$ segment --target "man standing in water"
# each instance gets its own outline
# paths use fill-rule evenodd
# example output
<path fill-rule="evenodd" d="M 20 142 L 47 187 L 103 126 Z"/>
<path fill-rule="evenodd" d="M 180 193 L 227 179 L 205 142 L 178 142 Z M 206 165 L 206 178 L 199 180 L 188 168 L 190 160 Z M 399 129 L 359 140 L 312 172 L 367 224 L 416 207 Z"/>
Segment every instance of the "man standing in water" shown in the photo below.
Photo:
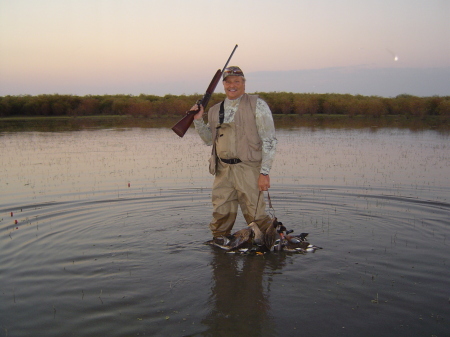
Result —
<path fill-rule="evenodd" d="M 213 219 L 209 225 L 216 243 L 222 244 L 220 237 L 230 235 L 235 222 L 239 205 L 247 223 L 255 221 L 263 233 L 271 223 L 271 218 L 265 211 L 265 203 L 262 191 L 267 191 L 270 186 L 270 179 L 269 174 L 275 154 L 277 142 L 272 114 L 266 102 L 256 95 L 249 95 L 245 93 L 245 78 L 241 69 L 235 66 L 231 66 L 225 69 L 222 76 L 226 99 L 210 108 L 208 112 L 208 125 L 203 120 L 204 109 L 200 105 L 200 111 L 194 116 L 194 125 L 205 145 L 213 145 L 213 149 L 210 164 L 210 172 L 215 175 L 212 191 Z M 197 105 L 191 110 L 197 110 Z"/>

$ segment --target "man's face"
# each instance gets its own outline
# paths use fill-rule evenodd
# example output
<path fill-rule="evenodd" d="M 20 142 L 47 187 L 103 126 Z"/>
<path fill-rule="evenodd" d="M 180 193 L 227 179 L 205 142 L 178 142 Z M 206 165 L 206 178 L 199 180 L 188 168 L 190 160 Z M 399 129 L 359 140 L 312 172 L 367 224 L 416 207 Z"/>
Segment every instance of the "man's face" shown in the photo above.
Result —
<path fill-rule="evenodd" d="M 242 76 L 229 76 L 223 81 L 224 89 L 228 99 L 233 100 L 238 98 L 244 94 L 245 92 L 245 82 Z"/>

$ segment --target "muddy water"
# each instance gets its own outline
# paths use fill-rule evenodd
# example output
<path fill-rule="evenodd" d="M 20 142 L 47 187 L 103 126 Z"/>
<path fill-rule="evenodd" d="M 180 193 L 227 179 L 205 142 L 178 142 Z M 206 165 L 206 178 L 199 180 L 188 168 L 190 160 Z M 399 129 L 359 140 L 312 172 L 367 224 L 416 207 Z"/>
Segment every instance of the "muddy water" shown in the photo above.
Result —
<path fill-rule="evenodd" d="M 112 127 L 95 129 L 6 132 L 0 133 L 0 328 L 0 336 L 298 336 L 446 336 L 450 330 L 450 260 L 450 151 L 448 134 L 430 130 L 411 131 L 407 128 L 339 128 L 291 127 L 278 129 L 279 149 L 271 175 L 272 185 L 270 193 L 276 215 L 288 228 L 309 233 L 309 240 L 324 249 L 303 255 L 273 254 L 262 256 L 235 256 L 202 244 L 209 238 L 211 177 L 206 166 L 209 152 L 192 130 L 181 140 L 169 128 Z M 236 230 L 245 227 L 243 217 L 239 216 Z"/>

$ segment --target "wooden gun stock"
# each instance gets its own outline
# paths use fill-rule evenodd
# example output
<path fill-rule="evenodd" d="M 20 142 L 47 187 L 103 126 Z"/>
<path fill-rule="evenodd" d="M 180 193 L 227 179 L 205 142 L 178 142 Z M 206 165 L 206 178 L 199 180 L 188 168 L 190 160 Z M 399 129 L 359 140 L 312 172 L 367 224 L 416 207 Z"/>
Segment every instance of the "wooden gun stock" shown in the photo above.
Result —
<path fill-rule="evenodd" d="M 205 111 L 211 97 L 221 77 L 223 72 L 227 66 L 235 51 L 238 46 L 237 44 L 233 50 L 224 67 L 222 70 L 218 69 L 213 78 L 206 91 L 204 95 L 201 99 L 197 101 L 198 108 L 197 110 L 187 111 L 185 116 L 178 122 L 171 128 L 179 137 L 183 137 L 193 122 L 195 113 L 196 115 L 200 110 L 200 105 L 202 105 Z"/>
<path fill-rule="evenodd" d="M 172 127 L 172 129 L 179 137 L 183 137 L 193 122 L 194 118 L 194 116 L 198 111 L 199 110 L 195 111 L 187 111 L 185 116 Z"/>

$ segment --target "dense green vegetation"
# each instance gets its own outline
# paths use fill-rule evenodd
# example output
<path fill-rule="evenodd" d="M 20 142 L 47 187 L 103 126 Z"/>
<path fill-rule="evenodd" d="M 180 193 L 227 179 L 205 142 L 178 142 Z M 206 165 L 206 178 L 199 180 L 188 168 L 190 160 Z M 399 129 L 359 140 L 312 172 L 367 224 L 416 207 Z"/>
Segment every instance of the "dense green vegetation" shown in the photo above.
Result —
<path fill-rule="evenodd" d="M 21 96 L 6 96 L 0 97 L 0 117 L 45 116 L 86 116 L 113 115 L 141 117 L 156 117 L 179 116 L 188 110 L 202 95 L 171 95 L 159 96 L 142 94 L 138 96 L 126 95 L 100 95 L 78 96 L 53 94 L 55 95 Z M 401 95 L 391 98 L 344 94 L 305 94 L 281 92 L 262 93 L 257 93 L 268 103 L 274 114 L 317 115 L 323 114 L 332 115 L 368 116 L 379 117 L 386 115 L 399 115 L 420 117 L 431 116 L 441 116 L 450 117 L 450 96 L 444 96 L 420 97 L 408 95 Z M 210 106 L 224 99 L 225 95 L 218 93 L 212 96 Z"/>

